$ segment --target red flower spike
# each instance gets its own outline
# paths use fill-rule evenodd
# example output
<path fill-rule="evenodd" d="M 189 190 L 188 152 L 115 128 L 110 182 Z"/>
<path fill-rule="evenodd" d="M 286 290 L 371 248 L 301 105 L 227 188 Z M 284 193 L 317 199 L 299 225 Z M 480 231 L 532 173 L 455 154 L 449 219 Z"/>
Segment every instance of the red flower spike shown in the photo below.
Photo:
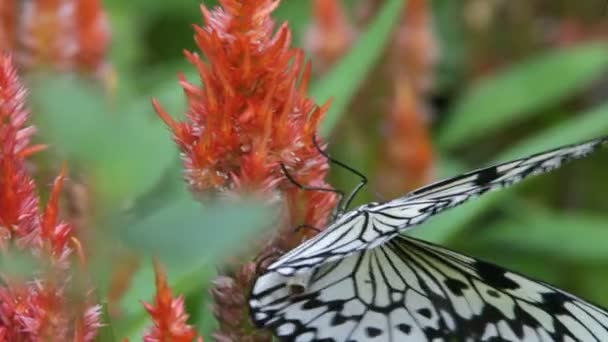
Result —
<path fill-rule="evenodd" d="M 0 50 L 8 50 L 14 52 L 19 66 L 28 69 L 32 69 L 49 66 L 58 70 L 67 71 L 78 71 L 98 76 L 108 83 L 113 83 L 113 72 L 106 62 L 105 57 L 109 47 L 110 35 L 108 22 L 99 0 L 32 0 L 22 4 L 16 0 L 3 0 L 0 6 Z"/>
<path fill-rule="evenodd" d="M 326 70 L 346 52 L 350 48 L 355 37 L 355 28 L 348 22 L 346 14 L 340 0 L 313 0 L 313 20 L 306 33 L 305 42 L 308 51 L 310 51 L 317 63 L 316 66 L 321 70 Z"/>
<path fill-rule="evenodd" d="M 28 146 L 30 135 L 34 132 L 33 128 L 24 125 L 29 115 L 24 104 L 25 91 L 20 85 L 10 59 L 7 55 L 0 55 L 0 234 L 3 238 L 0 247 L 4 253 L 9 253 L 8 244 L 14 245 L 23 251 L 29 250 L 42 267 L 36 274 L 38 278 L 28 282 L 18 279 L 10 279 L 11 275 L 1 274 L 2 280 L 0 287 L 0 340 L 13 341 L 32 341 L 69 340 L 73 337 L 81 336 L 77 340 L 86 342 L 94 340 L 99 324 L 99 307 L 88 304 L 90 295 L 86 295 L 81 298 L 66 298 L 66 288 L 71 285 L 73 277 L 67 273 L 71 249 L 67 243 L 72 239 L 70 226 L 58 220 L 57 207 L 65 170 L 56 179 L 49 202 L 43 215 L 38 212 L 39 199 L 35 193 L 34 183 L 27 172 L 24 158 L 34 152 L 41 149 L 41 145 Z M 73 302 L 85 304 L 73 305 Z"/>
<path fill-rule="evenodd" d="M 96 306 L 91 306 L 85 309 L 82 318 L 78 319 L 75 324 L 75 328 L 73 341 L 78 342 L 84 342 L 95 341 L 99 329 L 104 325 L 100 323 L 101 321 L 101 305 L 94 305 Z"/>
<path fill-rule="evenodd" d="M 56 178 L 54 182 L 49 200 L 42 216 L 41 229 L 41 237 L 44 243 L 48 246 L 50 254 L 59 262 L 65 262 L 71 251 L 71 249 L 68 244 L 72 239 L 72 230 L 70 225 L 58 221 L 59 199 L 67 170 L 64 164 L 60 173 Z"/>
<path fill-rule="evenodd" d="M 185 157 L 186 177 L 193 191 L 198 193 L 208 191 L 272 190 L 278 179 L 284 179 L 278 167 L 282 162 L 297 173 L 304 161 L 311 165 L 299 179 L 303 182 L 314 179 L 323 179 L 325 175 L 325 161 L 312 144 L 312 137 L 323 111 L 319 111 L 304 93 L 309 77 L 309 66 L 304 67 L 304 59 L 301 51 L 290 49 L 291 33 L 285 23 L 271 36 L 274 24 L 269 15 L 279 1 L 255 0 L 247 2 L 221 1 L 223 7 L 210 11 L 202 6 L 203 16 L 207 25 L 203 27 L 195 26 L 195 41 L 208 62 L 204 62 L 196 53 L 185 52 L 186 58 L 198 69 L 203 88 L 192 84 L 181 78 L 180 83 L 184 89 L 189 107 L 187 113 L 188 122 L 178 123 L 168 115 L 156 101 L 152 103 L 160 117 L 168 125 Z"/>
<path fill-rule="evenodd" d="M 280 2 L 271 0 L 252 0 L 248 1 L 220 0 L 221 7 L 210 10 L 203 6 L 201 10 L 205 26 L 194 26 L 196 45 L 205 58 L 194 52 L 185 52 L 185 57 L 197 70 L 202 86 L 188 82 L 180 75 L 180 82 L 187 100 L 186 122 L 178 122 L 171 118 L 156 101 L 152 103 L 159 116 L 172 131 L 174 139 L 183 155 L 186 182 L 198 198 L 214 191 L 230 195 L 252 192 L 271 198 L 279 193 L 286 203 L 283 224 L 277 228 L 277 235 L 262 252 L 270 250 L 285 251 L 291 249 L 309 235 L 303 230 L 295 234 L 292 228 L 302 223 L 322 228 L 336 201 L 336 197 L 333 193 L 303 191 L 289 181 L 280 169 L 282 163 L 300 183 L 321 187 L 329 187 L 325 181 L 328 168 L 327 160 L 317 150 L 312 141 L 327 105 L 319 108 L 306 94 L 311 68 L 302 51 L 290 47 L 292 35 L 286 22 L 276 29 L 270 15 Z M 220 278 L 212 291 L 215 302 L 214 311 L 220 322 L 220 331 L 213 335 L 219 341 L 269 341 L 271 337 L 267 332 L 255 330 L 249 323 L 246 299 L 256 269 L 248 263 L 243 265 L 233 265 L 231 274 Z"/>
<path fill-rule="evenodd" d="M 190 342 L 195 340 L 196 336 L 196 330 L 186 323 L 188 316 L 185 312 L 184 301 L 184 297 L 173 298 L 167 282 L 166 276 L 159 263 L 155 260 L 154 265 L 156 284 L 156 294 L 153 305 L 146 303 L 143 304 L 153 320 L 154 326 L 150 328 L 143 339 L 146 342 Z M 196 339 L 202 342 L 202 338 Z"/>
<path fill-rule="evenodd" d="M 31 136 L 35 130 L 31 127 L 24 126 L 29 116 L 29 112 L 25 108 L 25 89 L 21 86 L 11 59 L 8 55 L 0 54 L 0 142 L 3 142 L 0 146 L 0 230 L 4 231 L 3 235 L 7 235 L 23 243 L 28 243 L 35 240 L 36 230 L 39 224 L 37 211 L 38 207 L 38 199 L 35 195 L 34 182 L 27 174 L 22 154 L 26 150 Z"/>
<path fill-rule="evenodd" d="M 428 183 L 433 177 L 433 150 L 425 116 L 417 99 L 416 93 L 408 79 L 403 76 L 395 80 L 394 104 L 387 119 L 390 123 L 386 125 L 385 142 L 383 152 L 379 165 L 377 184 L 379 192 L 390 198 L 398 196 L 408 191 Z"/>
<path fill-rule="evenodd" d="M 432 179 L 433 165 L 433 151 L 424 103 L 422 101 L 430 88 L 432 83 L 433 68 L 438 56 L 438 48 L 433 34 L 430 11 L 426 0 L 410 0 L 405 7 L 405 15 L 394 39 L 394 49 L 390 51 L 390 73 L 393 77 L 394 90 L 393 105 L 385 124 L 387 128 L 379 164 L 377 183 L 379 192 L 388 197 L 394 197 L 427 183 Z"/>
<path fill-rule="evenodd" d="M 405 71 L 412 84 L 417 92 L 428 92 L 432 84 L 433 68 L 439 57 L 439 46 L 435 37 L 429 5 L 427 0 L 408 0 L 404 9 L 404 16 L 403 21 L 396 34 L 394 45 L 393 59 L 394 69 Z"/>

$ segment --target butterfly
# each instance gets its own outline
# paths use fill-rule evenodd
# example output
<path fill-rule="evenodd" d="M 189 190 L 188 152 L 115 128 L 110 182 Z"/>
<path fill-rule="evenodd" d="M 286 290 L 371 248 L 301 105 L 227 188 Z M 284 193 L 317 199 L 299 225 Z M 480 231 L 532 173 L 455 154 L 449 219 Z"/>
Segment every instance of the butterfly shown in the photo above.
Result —
<path fill-rule="evenodd" d="M 608 341 L 608 312 L 577 297 L 547 284 L 497 266 L 415 238 L 400 234 L 422 223 L 431 217 L 489 191 L 508 187 L 527 177 L 556 169 L 567 161 L 584 157 L 608 142 L 608 136 L 586 142 L 562 147 L 504 163 L 476 170 L 420 188 L 402 197 L 383 203 L 369 203 L 342 214 L 324 230 L 270 264 L 254 283 L 249 300 L 251 319 L 257 326 L 272 329 L 281 341 L 324 341 L 328 342 L 357 341 Z"/>

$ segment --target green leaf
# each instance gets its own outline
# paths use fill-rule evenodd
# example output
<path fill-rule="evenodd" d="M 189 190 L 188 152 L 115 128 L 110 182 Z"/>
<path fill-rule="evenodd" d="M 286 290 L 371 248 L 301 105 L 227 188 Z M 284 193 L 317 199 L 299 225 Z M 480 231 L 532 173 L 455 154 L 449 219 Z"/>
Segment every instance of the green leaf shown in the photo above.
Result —
<path fill-rule="evenodd" d="M 117 229 L 118 233 L 129 246 L 147 255 L 157 256 L 167 263 L 176 263 L 183 265 L 188 260 L 200 265 L 201 260 L 214 261 L 219 257 L 242 251 L 250 240 L 263 229 L 271 226 L 275 222 L 272 209 L 252 200 L 240 200 L 236 203 L 210 202 L 201 205 L 185 193 L 174 199 L 164 207 L 133 223 L 129 223 Z"/>
<path fill-rule="evenodd" d="M 370 25 L 368 30 L 364 33 L 347 55 L 340 60 L 321 80 L 315 82 L 311 90 L 312 97 L 316 99 L 317 103 L 323 103 L 333 97 L 331 108 L 326 113 L 320 129 L 322 135 L 326 137 L 330 134 L 339 119 L 344 113 L 348 104 L 350 103 L 360 86 L 364 81 L 368 73 L 379 59 L 402 12 L 405 1 L 401 0 L 388 0 Z"/>
<path fill-rule="evenodd" d="M 465 94 L 447 115 L 448 119 L 438 139 L 438 144 L 445 149 L 465 144 L 473 139 L 488 135 L 512 123 L 521 121 L 540 113 L 539 109 L 556 104 L 562 99 L 578 91 L 600 75 L 608 65 L 608 45 L 601 43 L 589 43 L 575 47 L 559 49 L 527 60 L 476 84 L 470 89 Z"/>
<path fill-rule="evenodd" d="M 601 264 L 587 265 L 581 265 L 584 267 L 577 267 L 576 270 L 579 276 L 577 280 L 581 290 L 576 293 L 584 294 L 584 298 L 605 308 L 608 307 L 608 293 L 603 285 L 608 283 L 608 275 L 605 271 L 607 266 L 605 262 Z"/>
<path fill-rule="evenodd" d="M 28 253 L 20 250 L 17 248 L 6 248 L 2 250 L 2 257 L 0 257 L 0 274 L 7 279 L 34 279 L 38 270 L 41 265 L 41 262 Z"/>
<path fill-rule="evenodd" d="M 164 172 L 175 160 L 177 151 L 166 129 L 160 120 L 156 118 L 148 100 L 136 106 L 109 105 L 105 103 L 100 91 L 81 81 L 65 78 L 45 78 L 38 80 L 32 92 L 32 100 L 36 115 L 34 119 L 44 141 L 63 158 L 67 158 L 71 168 L 84 170 L 86 180 L 92 181 L 98 200 L 103 207 L 112 208 L 125 208 L 137 197 L 145 193 L 160 180 Z"/>
<path fill-rule="evenodd" d="M 505 161 L 550 149 L 560 146 L 573 143 L 581 142 L 608 134 L 608 104 L 604 104 L 587 112 L 572 116 L 572 118 L 564 121 L 551 127 L 547 128 L 522 142 L 513 146 L 499 155 L 494 161 Z"/>
<path fill-rule="evenodd" d="M 578 213 L 568 213 L 564 214 L 548 212 L 544 210 L 530 210 L 520 203 L 521 208 L 516 215 L 512 215 L 496 224 L 490 229 L 479 232 L 472 237 L 474 243 L 493 246 L 507 246 L 514 251 L 529 251 L 548 255 L 552 257 L 575 262 L 608 262 L 608 250 L 605 245 L 608 240 L 608 217 L 603 215 L 597 215 Z"/>
<path fill-rule="evenodd" d="M 493 161 L 487 165 L 510 160 L 559 146 L 586 140 L 605 134 L 608 130 L 608 104 L 604 104 L 586 113 L 582 113 L 562 122 L 531 137 L 502 153 Z M 413 230 L 412 235 L 436 242 L 445 242 L 467 224 L 506 197 L 513 193 L 508 189 L 487 194 L 472 200 L 455 210 L 450 210 L 432 219 L 419 229 Z M 467 170 L 453 168 L 453 175 Z"/>

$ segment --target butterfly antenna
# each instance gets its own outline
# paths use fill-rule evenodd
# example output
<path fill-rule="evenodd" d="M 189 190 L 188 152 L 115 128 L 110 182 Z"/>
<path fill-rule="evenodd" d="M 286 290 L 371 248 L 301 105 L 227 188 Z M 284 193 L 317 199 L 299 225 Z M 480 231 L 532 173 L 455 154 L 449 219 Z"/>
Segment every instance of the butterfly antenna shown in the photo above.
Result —
<path fill-rule="evenodd" d="M 359 183 L 349 195 L 344 202 L 339 201 L 338 208 L 339 206 L 339 213 L 345 212 L 352 202 L 355 197 L 362 188 L 366 185 L 368 181 L 367 177 L 360 172 L 353 168 L 333 158 L 325 151 L 321 148 L 318 142 L 316 135 L 313 135 L 313 142 L 315 146 L 319 153 L 325 157 L 328 161 L 341 167 L 346 170 L 347 170 L 356 175 L 361 179 Z"/>

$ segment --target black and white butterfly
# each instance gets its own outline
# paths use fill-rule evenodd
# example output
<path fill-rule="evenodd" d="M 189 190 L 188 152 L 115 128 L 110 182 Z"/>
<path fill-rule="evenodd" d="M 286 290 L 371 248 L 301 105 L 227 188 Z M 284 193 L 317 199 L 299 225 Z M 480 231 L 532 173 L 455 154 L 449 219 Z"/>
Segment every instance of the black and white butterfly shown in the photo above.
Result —
<path fill-rule="evenodd" d="M 515 184 L 528 176 L 550 171 L 570 160 L 584 157 L 608 142 L 608 136 L 579 144 L 566 146 L 520 159 L 466 173 L 419 189 L 393 201 L 366 204 L 341 215 L 325 230 L 272 263 L 253 285 L 249 302 L 252 320 L 258 326 L 272 329 L 282 341 L 387 341 L 608 341 L 608 312 L 561 290 L 499 267 L 411 237 L 399 235 L 445 209 L 451 208 L 486 192 Z"/>

